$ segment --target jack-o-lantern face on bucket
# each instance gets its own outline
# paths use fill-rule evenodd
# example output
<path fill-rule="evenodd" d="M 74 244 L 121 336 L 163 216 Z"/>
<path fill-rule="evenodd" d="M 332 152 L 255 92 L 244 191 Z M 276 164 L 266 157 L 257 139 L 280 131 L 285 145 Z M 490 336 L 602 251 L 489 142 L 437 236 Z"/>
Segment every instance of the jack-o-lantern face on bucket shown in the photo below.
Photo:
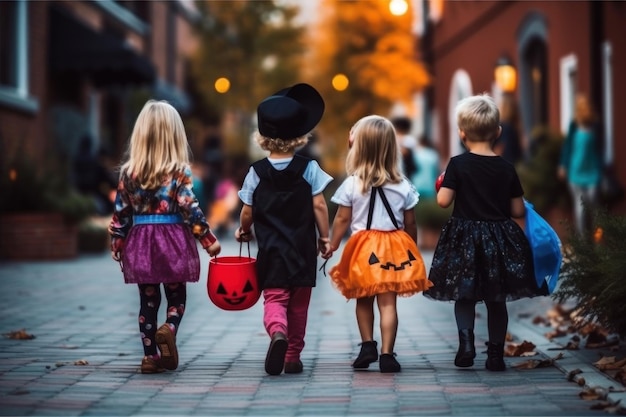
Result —
<path fill-rule="evenodd" d="M 255 262 L 254 258 L 238 257 L 221 257 L 211 259 L 209 266 L 209 271 L 207 285 L 207 289 L 209 297 L 214 304 L 218 307 L 225 310 L 243 310 L 251 307 L 257 302 L 260 297 L 260 291 L 256 277 Z"/>
<path fill-rule="evenodd" d="M 372 265 L 379 264 L 380 268 L 387 270 L 392 270 L 399 271 L 403 270 L 407 267 L 410 267 L 416 259 L 415 255 L 409 250 L 407 250 L 407 259 L 399 264 L 398 265 L 391 262 L 382 263 L 373 251 L 369 258 L 369 264 Z"/>
<path fill-rule="evenodd" d="M 239 292 L 235 289 L 229 294 L 222 283 L 219 283 L 217 289 L 217 294 L 221 296 L 226 303 L 233 306 L 237 306 L 243 303 L 249 295 L 255 291 L 255 289 L 250 281 L 251 280 L 247 280 L 243 289 Z M 256 294 L 253 294 L 252 297 L 256 297 Z"/>

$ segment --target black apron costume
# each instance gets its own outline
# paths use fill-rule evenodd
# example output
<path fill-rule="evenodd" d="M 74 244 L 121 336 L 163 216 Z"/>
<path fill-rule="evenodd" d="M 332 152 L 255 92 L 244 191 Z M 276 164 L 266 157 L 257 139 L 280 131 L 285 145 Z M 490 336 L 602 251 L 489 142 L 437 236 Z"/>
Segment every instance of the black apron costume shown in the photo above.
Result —
<path fill-rule="evenodd" d="M 256 265 L 260 288 L 314 287 L 316 278 L 317 254 L 315 220 L 313 208 L 311 185 L 302 177 L 310 159 L 295 154 L 293 159 L 285 170 L 276 170 L 266 158 L 251 164 L 261 180 L 253 194 L 252 216 L 259 248 Z"/>

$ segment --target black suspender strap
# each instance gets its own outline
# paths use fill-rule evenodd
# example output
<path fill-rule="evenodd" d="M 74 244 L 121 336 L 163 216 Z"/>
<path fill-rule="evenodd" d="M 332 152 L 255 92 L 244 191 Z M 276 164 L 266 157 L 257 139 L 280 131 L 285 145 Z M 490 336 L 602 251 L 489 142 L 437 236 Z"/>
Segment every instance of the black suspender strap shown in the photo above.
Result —
<path fill-rule="evenodd" d="M 370 230 L 372 220 L 373 212 L 375 201 L 376 193 L 380 194 L 381 199 L 390 218 L 396 229 L 400 229 L 399 228 L 398 224 L 392 211 L 389 203 L 381 187 L 372 187 L 368 214 L 367 225 L 367 230 Z"/>
<path fill-rule="evenodd" d="M 400 229 L 394 215 L 392 211 L 389 203 L 383 191 L 382 187 L 376 187 L 380 195 L 387 212 L 392 222 L 396 228 L 396 229 Z"/>

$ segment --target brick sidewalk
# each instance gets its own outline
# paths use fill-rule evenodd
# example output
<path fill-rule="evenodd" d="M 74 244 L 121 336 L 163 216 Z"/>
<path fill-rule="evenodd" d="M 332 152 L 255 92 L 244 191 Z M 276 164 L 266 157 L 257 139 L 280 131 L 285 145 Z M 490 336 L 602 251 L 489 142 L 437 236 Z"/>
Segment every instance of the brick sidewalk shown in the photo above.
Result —
<path fill-rule="evenodd" d="M 356 415 L 454 415 L 601 416 L 607 413 L 589 408 L 594 403 L 580 399 L 581 386 L 567 380 L 563 366 L 493 373 L 485 370 L 482 348 L 486 335 L 486 315 L 481 311 L 476 323 L 476 343 L 479 352 L 474 368 L 460 369 L 452 364 L 458 343 L 452 304 L 432 301 L 420 295 L 398 300 L 400 324 L 396 349 L 403 371 L 398 374 L 380 374 L 376 363 L 367 371 L 355 371 L 349 366 L 358 351 L 359 336 L 354 315 L 354 301 L 346 302 L 321 274 L 313 294 L 303 360 L 305 368 L 303 374 L 271 376 L 264 373 L 263 362 L 269 341 L 262 324 L 262 302 L 243 312 L 225 312 L 212 305 L 206 294 L 206 270 L 209 257 L 204 253 L 201 282 L 190 285 L 186 313 L 178 337 L 180 365 L 176 371 L 153 375 L 138 374 L 142 353 L 136 322 L 138 306 L 137 287 L 123 284 L 120 269 L 107 253 L 64 262 L 0 263 L 0 301 L 4 307 L 0 328 L 2 335 L 22 328 L 37 338 L 29 340 L 0 339 L 0 415 L 97 415 L 101 416 L 152 415 L 322 415 L 333 416 Z M 544 307 L 546 299 L 510 302 L 510 331 L 522 333 L 522 338 L 537 338 L 538 333 L 516 318 L 518 313 Z M 239 252 L 235 241 L 225 241 L 223 256 Z M 588 366 L 566 352 L 566 366 Z M 509 366 L 526 359 L 504 358 Z M 547 344 L 534 342 L 547 350 Z"/>

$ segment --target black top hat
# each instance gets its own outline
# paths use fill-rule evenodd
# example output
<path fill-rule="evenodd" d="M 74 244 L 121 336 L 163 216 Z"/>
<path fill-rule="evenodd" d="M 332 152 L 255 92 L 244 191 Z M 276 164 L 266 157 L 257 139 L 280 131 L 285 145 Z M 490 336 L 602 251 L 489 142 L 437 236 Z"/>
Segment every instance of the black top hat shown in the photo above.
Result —
<path fill-rule="evenodd" d="M 311 131 L 320 122 L 325 107 L 324 100 L 315 88 L 305 83 L 301 83 L 281 90 L 268 97 L 261 102 L 257 109 L 258 128 L 261 135 L 270 138 L 288 140 L 303 136 Z"/>

